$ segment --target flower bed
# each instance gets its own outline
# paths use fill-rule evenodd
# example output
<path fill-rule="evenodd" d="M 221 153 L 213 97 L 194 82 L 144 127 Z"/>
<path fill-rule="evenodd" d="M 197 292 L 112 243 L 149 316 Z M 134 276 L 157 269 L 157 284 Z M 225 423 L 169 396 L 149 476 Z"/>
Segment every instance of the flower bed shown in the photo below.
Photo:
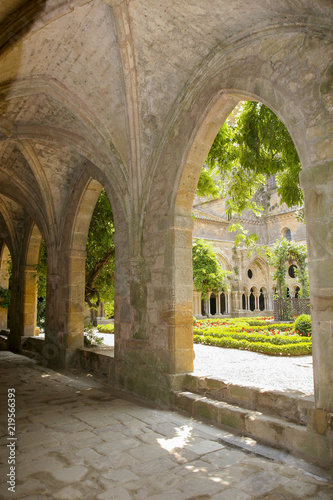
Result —
<path fill-rule="evenodd" d="M 300 337 L 296 332 L 293 324 L 270 324 L 264 319 L 259 319 L 264 323 L 256 326 L 250 326 L 247 318 L 232 319 L 204 320 L 196 321 L 194 325 L 194 342 L 228 348 L 248 350 L 273 355 L 295 356 L 304 355 L 310 355 L 312 352 L 312 340 L 311 336 L 305 337 Z"/>

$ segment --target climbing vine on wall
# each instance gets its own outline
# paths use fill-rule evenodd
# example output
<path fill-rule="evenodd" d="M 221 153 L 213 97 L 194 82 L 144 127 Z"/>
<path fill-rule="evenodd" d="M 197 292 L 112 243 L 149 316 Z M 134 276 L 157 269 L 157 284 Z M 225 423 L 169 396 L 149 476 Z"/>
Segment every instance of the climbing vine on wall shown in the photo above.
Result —
<path fill-rule="evenodd" d="M 300 291 L 299 296 L 305 297 L 309 297 L 309 285 L 307 265 L 307 248 L 306 244 L 298 245 L 293 241 L 289 241 L 284 237 L 279 240 L 278 239 L 272 249 L 267 249 L 266 254 L 268 258 L 269 264 L 276 268 L 272 278 L 276 281 L 277 287 L 277 296 L 281 298 L 287 298 L 287 285 L 286 280 L 288 264 L 296 263 L 297 267 L 296 274 L 297 280 L 300 285 Z"/>

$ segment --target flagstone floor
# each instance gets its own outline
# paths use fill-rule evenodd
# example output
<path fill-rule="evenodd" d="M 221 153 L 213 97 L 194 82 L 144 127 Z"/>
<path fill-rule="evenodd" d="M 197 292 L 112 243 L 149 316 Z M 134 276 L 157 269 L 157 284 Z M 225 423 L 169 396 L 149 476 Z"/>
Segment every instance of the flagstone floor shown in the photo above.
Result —
<path fill-rule="evenodd" d="M 0 498 L 34 500 L 56 499 L 71 500 L 131 500 L 139 499 L 160 500 L 243 500 L 261 499 L 280 500 L 305 499 L 326 500 L 333 499 L 333 478 L 328 472 L 290 457 L 281 461 L 278 454 L 271 460 L 226 446 L 218 440 L 229 433 L 171 411 L 120 398 L 91 374 L 80 372 L 58 372 L 38 364 L 32 359 L 2 350 L 0 354 L 1 376 L 1 455 Z M 15 431 L 13 436 L 8 436 L 7 421 L 7 403 L 8 389 L 15 389 Z M 14 469 L 10 469 L 8 461 L 15 459 Z M 7 490 L 12 486 L 7 480 L 15 484 L 15 492 Z"/>

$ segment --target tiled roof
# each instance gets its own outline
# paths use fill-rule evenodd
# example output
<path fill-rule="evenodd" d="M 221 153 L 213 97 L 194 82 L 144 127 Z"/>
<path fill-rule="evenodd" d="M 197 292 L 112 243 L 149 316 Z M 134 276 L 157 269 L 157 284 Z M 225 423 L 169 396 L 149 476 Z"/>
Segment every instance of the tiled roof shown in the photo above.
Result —
<path fill-rule="evenodd" d="M 192 215 L 197 219 L 207 220 L 223 223 L 229 222 L 226 219 L 209 214 L 205 212 L 200 211 L 196 209 L 192 209 Z"/>

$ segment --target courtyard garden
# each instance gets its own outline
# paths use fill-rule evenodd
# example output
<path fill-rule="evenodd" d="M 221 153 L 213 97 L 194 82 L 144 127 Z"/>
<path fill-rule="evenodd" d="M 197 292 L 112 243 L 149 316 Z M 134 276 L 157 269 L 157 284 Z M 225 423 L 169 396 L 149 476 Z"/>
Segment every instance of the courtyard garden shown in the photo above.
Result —
<path fill-rule="evenodd" d="M 194 343 L 226 348 L 239 349 L 276 356 L 303 356 L 312 354 L 311 317 L 304 314 L 294 318 L 294 322 L 282 323 L 274 323 L 273 317 L 237 318 L 216 318 L 198 319 L 194 318 L 193 323 L 193 337 Z M 114 324 L 97 325 L 98 333 L 110 334 L 114 333 Z M 96 341 L 95 334 L 91 340 Z"/>
<path fill-rule="evenodd" d="M 197 343 L 226 348 L 241 349 L 276 356 L 303 356 L 312 354 L 311 319 L 309 315 L 301 315 L 292 323 L 274 323 L 273 318 L 269 317 L 246 318 L 206 319 L 199 320 L 194 317 L 193 335 L 194 333 L 194 343 Z"/>

